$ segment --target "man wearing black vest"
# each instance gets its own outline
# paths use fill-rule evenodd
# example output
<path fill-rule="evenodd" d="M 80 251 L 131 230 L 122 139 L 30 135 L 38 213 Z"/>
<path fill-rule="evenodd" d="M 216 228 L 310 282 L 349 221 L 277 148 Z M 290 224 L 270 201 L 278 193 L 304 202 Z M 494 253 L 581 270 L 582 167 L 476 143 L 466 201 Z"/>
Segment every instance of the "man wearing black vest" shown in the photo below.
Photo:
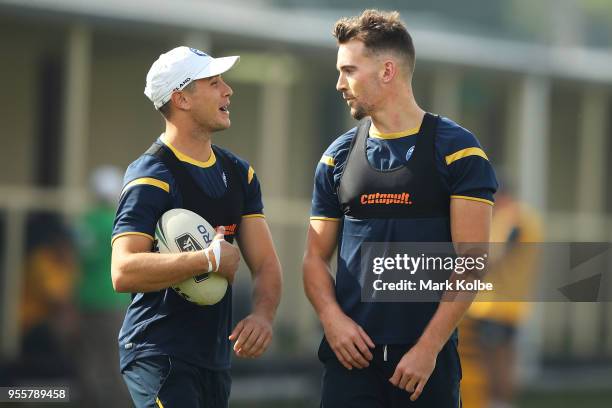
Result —
<path fill-rule="evenodd" d="M 324 153 L 316 170 L 311 217 L 303 266 L 305 290 L 319 317 L 325 334 L 318 353 L 324 368 L 322 387 L 322 408 L 363 408 L 411 407 L 456 408 L 460 403 L 459 386 L 461 371 L 457 351 L 456 327 L 469 305 L 469 301 L 416 303 L 412 302 L 362 302 L 362 289 L 365 273 L 360 264 L 360 251 L 366 242 L 488 242 L 493 198 L 498 183 L 486 155 L 473 135 L 449 119 L 424 112 L 414 99 L 411 83 L 415 65 L 415 53 L 412 40 L 398 14 L 366 9 L 361 16 L 341 19 L 336 23 L 333 33 L 338 42 L 337 68 L 339 72 L 337 87 L 360 125 L 336 139 Z M 335 284 L 330 272 L 331 257 L 338 246 L 338 264 Z"/>
<path fill-rule="evenodd" d="M 238 62 L 238 57 L 214 58 L 195 48 L 177 47 L 161 55 L 148 71 L 145 93 L 165 120 L 165 131 L 148 150 L 128 167 L 113 230 L 112 279 L 115 291 L 133 293 L 119 336 L 120 368 L 136 407 L 222 408 L 228 406 L 231 379 L 229 373 L 231 340 L 236 356 L 248 358 L 259 357 L 269 345 L 272 335 L 272 322 L 280 299 L 281 269 L 264 216 L 259 182 L 253 170 L 246 161 L 211 143 L 212 133 L 230 127 L 229 107 L 232 90 L 220 76 Z M 210 306 L 199 306 L 184 299 L 169 287 L 204 272 L 219 273 L 232 282 L 240 260 L 240 251 L 232 244 L 235 238 L 253 277 L 253 306 L 251 314 L 231 328 L 231 284 L 221 302 Z M 153 253 L 154 229 L 163 212 L 173 208 L 186 208 L 199 214 L 217 229 L 217 235 L 208 249 L 171 255 Z"/>

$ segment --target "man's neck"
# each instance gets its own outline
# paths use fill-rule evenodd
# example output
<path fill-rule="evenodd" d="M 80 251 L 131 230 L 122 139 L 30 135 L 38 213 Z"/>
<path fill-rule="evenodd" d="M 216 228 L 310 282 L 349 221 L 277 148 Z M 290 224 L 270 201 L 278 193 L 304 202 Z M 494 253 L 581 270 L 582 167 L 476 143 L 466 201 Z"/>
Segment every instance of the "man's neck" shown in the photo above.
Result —
<path fill-rule="evenodd" d="M 167 121 L 164 136 L 164 140 L 169 143 L 180 152 L 198 161 L 207 162 L 212 154 L 211 141 L 211 134 L 200 130 L 179 128 L 171 123 Z"/>
<path fill-rule="evenodd" d="M 398 95 L 394 95 L 384 100 L 383 105 L 372 114 L 372 127 L 375 132 L 383 134 L 390 133 L 397 133 L 412 129 L 418 128 L 421 126 L 425 111 L 419 107 L 415 100 L 411 91 Z"/>

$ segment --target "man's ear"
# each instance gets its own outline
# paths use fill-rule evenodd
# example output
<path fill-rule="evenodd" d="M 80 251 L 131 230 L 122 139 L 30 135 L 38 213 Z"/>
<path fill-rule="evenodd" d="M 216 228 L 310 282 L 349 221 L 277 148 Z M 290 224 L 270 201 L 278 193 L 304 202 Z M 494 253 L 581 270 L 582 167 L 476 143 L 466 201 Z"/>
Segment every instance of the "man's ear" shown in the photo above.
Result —
<path fill-rule="evenodd" d="M 398 67 L 395 61 L 388 59 L 383 62 L 383 68 L 381 76 L 381 80 L 386 84 L 391 82 L 398 72 Z"/>
<path fill-rule="evenodd" d="M 175 108 L 181 110 L 189 110 L 191 107 L 191 103 L 190 99 L 186 94 L 185 92 L 178 91 L 172 93 L 171 98 L 172 103 Z"/>

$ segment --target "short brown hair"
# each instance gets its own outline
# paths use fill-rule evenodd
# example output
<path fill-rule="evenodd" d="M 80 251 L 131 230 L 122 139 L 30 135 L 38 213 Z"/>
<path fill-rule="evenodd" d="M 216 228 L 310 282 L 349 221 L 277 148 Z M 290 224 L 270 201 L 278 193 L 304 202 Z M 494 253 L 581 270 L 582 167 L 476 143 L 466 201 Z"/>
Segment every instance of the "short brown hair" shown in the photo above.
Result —
<path fill-rule="evenodd" d="M 411 37 L 407 30 L 405 25 L 400 19 L 400 15 L 398 11 L 387 12 L 371 9 L 367 9 L 359 16 L 346 18 L 342 18 L 336 22 L 332 33 L 340 45 L 354 39 L 362 41 L 367 49 L 375 53 L 382 51 L 392 51 L 398 53 L 408 61 L 411 73 L 414 69 L 415 63 L 415 48 Z"/>

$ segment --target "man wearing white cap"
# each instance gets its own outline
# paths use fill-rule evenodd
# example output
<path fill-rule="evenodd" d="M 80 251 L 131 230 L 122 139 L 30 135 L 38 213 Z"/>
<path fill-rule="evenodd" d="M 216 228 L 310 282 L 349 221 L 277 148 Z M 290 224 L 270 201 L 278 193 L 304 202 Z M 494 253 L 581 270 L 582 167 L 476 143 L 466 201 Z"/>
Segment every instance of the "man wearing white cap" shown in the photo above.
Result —
<path fill-rule="evenodd" d="M 268 347 L 272 334 L 272 322 L 280 299 L 281 269 L 264 216 L 259 182 L 252 168 L 245 160 L 211 143 L 212 133 L 230 127 L 229 107 L 232 90 L 220 75 L 233 67 L 240 57 L 214 58 L 194 48 L 177 47 L 162 55 L 152 65 L 147 75 L 145 93 L 165 119 L 166 130 L 148 150 L 128 167 L 113 230 L 112 280 L 116 291 L 133 293 L 119 337 L 120 368 L 136 407 L 171 407 L 194 408 L 227 407 L 231 380 L 229 373 L 231 340 L 236 356 L 252 358 L 259 357 Z M 251 314 L 231 328 L 231 284 L 221 302 L 210 306 L 199 306 L 185 300 L 170 288 L 174 284 L 206 272 L 219 273 L 232 283 L 240 258 L 240 252 L 232 243 L 235 237 L 253 277 L 253 305 Z M 199 251 L 176 254 L 154 254 L 154 234 L 156 223 L 163 213 L 172 208 L 185 208 L 197 213 L 218 229 L 216 239 L 220 251 Z"/>

